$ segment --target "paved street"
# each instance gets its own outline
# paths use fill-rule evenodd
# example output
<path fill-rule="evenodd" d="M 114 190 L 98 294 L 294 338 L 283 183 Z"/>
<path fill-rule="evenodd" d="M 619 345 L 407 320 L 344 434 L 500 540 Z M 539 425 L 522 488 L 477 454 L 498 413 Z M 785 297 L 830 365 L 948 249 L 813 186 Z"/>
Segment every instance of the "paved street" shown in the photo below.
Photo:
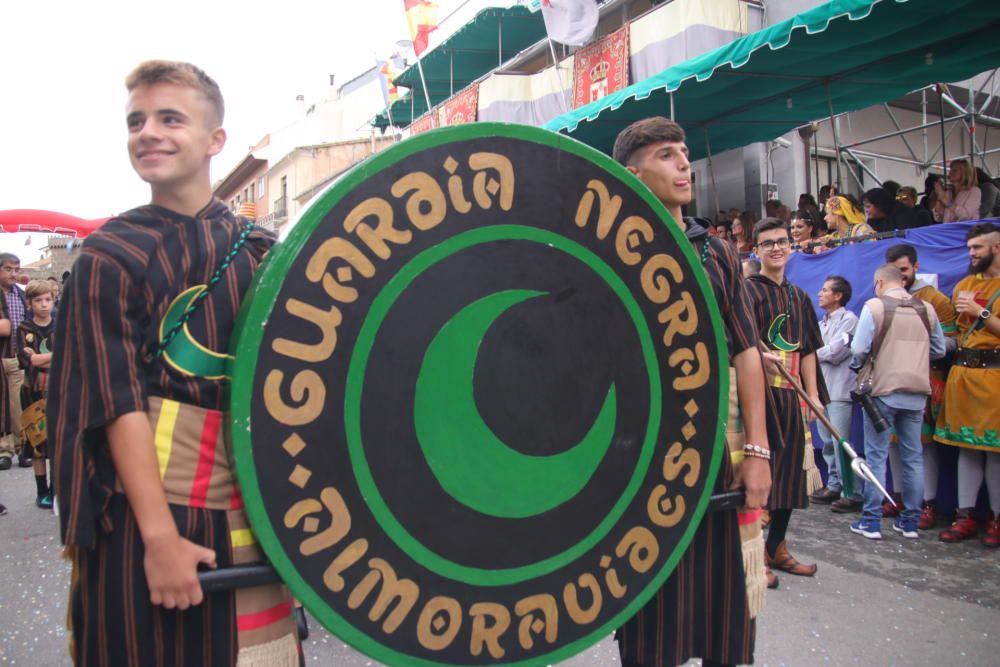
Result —
<path fill-rule="evenodd" d="M 774 666 L 849 665 L 997 665 L 1000 652 L 1000 552 L 986 550 L 977 541 L 954 546 L 938 542 L 934 530 L 916 541 L 904 540 L 884 522 L 882 543 L 872 543 L 847 531 L 848 518 L 821 507 L 794 513 L 789 531 L 791 550 L 801 559 L 819 562 L 819 574 L 812 580 L 781 575 L 781 589 L 772 593 L 759 622 L 757 664 Z M 0 614 L 5 632 L 0 637 L 0 665 L 66 666 L 65 596 L 69 575 L 67 564 L 60 559 L 56 517 L 33 506 L 34 484 L 30 468 L 0 472 L 0 500 L 8 506 L 8 515 L 0 518 Z M 350 667 L 366 667 L 378 664 L 352 650 L 313 623 L 306 651 L 308 664 Z M 611 667 L 619 665 L 616 648 L 610 638 L 564 664 L 574 667 Z"/>

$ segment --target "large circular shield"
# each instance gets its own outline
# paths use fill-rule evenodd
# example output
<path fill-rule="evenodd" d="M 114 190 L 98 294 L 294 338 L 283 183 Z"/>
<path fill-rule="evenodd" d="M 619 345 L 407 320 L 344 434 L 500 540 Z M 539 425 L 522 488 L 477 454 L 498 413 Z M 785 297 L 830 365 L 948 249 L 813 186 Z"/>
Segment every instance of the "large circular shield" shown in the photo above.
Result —
<path fill-rule="evenodd" d="M 646 188 L 613 160 L 569 138 L 524 126 L 479 123 L 434 131 L 395 145 L 358 166 L 316 202 L 262 266 L 242 312 L 233 368 L 232 437 L 241 486 L 252 525 L 265 552 L 298 599 L 332 632 L 363 652 L 392 665 L 541 665 L 564 659 L 593 645 L 637 611 L 672 571 L 702 518 L 724 450 L 726 353 L 719 316 L 699 255 Z"/>

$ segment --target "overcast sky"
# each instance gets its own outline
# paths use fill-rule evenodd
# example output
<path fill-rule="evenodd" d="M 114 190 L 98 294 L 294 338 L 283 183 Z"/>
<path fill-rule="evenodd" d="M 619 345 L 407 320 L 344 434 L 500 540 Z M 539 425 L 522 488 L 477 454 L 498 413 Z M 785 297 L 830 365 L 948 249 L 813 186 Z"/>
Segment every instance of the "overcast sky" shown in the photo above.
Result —
<path fill-rule="evenodd" d="M 4 2 L 0 24 L 0 210 L 25 208 L 52 210 L 90 219 L 112 215 L 148 201 L 148 189 L 131 170 L 126 153 L 124 76 L 140 61 L 153 58 L 187 60 L 205 69 L 220 84 L 226 103 L 227 146 L 213 164 L 213 180 L 223 177 L 260 138 L 294 120 L 294 98 L 298 93 L 314 100 L 324 93 L 331 73 L 341 85 L 373 65 L 376 56 L 385 58 L 396 49 L 395 41 L 408 38 L 402 0 L 271 0 L 175 0 L 165 3 L 148 3 L 141 0 L 49 0 L 45 2 Z M 26 234 L 0 234 L 0 249 L 16 251 L 26 262 L 36 259 L 45 235 L 34 235 L 30 246 L 25 246 Z M 443 0 L 442 10 L 455 3 Z"/>

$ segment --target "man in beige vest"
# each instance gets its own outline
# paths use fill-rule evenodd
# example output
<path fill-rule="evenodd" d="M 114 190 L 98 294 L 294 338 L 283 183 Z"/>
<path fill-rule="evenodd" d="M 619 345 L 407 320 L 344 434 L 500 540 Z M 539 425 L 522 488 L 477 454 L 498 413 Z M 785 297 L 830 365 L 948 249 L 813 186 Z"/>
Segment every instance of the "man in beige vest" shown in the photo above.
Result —
<path fill-rule="evenodd" d="M 910 294 L 904 287 L 904 278 L 897 267 L 887 264 L 876 270 L 874 281 L 876 297 L 867 301 L 861 313 L 852 346 L 855 368 L 860 368 L 859 391 L 870 394 L 871 400 L 864 412 L 865 456 L 876 478 L 884 486 L 890 432 L 888 428 L 880 432 L 876 428 L 871 410 L 876 409 L 894 430 L 898 438 L 903 467 L 902 480 L 895 480 L 902 489 L 904 509 L 891 527 L 907 538 L 917 538 L 924 484 L 921 439 L 921 429 L 924 407 L 931 392 L 929 377 L 930 360 L 942 357 L 945 353 L 944 335 L 933 307 Z M 851 531 L 873 540 L 881 540 L 882 499 L 879 490 L 867 483 L 864 493 L 864 505 L 861 519 L 851 524 Z"/>

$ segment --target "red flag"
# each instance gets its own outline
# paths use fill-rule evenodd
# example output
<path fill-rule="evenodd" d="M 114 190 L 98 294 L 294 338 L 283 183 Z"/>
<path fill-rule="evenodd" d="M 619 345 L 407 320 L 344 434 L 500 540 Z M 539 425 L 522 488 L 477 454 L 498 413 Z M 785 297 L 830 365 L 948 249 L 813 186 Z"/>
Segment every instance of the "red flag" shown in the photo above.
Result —
<path fill-rule="evenodd" d="M 429 33 L 437 29 L 438 23 L 438 6 L 429 0 L 403 0 L 407 16 L 407 20 L 415 53 L 418 57 L 428 46 Z"/>

